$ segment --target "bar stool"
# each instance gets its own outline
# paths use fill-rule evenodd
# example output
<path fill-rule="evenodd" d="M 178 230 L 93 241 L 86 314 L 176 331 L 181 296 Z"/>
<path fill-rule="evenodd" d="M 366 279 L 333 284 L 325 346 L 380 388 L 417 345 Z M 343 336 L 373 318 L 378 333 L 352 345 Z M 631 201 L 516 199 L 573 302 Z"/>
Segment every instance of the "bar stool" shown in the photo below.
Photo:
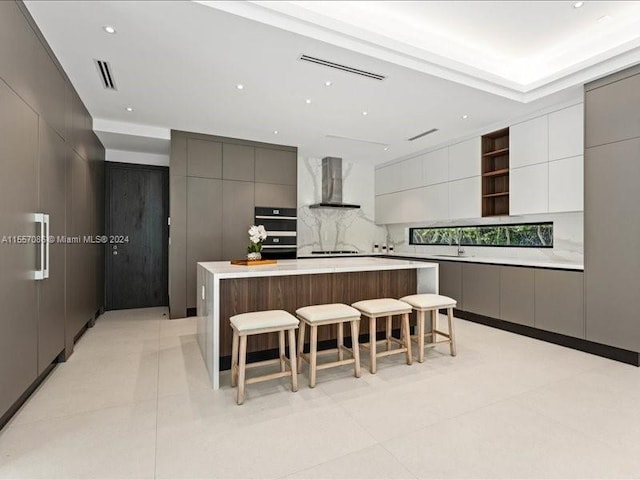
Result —
<path fill-rule="evenodd" d="M 456 356 L 456 351 L 454 327 L 453 322 L 453 308 L 457 306 L 457 301 L 449 297 L 436 294 L 417 294 L 403 297 L 400 300 L 410 305 L 416 310 L 418 318 L 418 334 L 412 338 L 417 340 L 419 350 L 418 359 L 420 363 L 424 362 L 425 335 L 431 337 L 431 342 L 426 346 L 431 346 L 441 343 L 449 343 L 451 356 Z M 437 330 L 437 326 L 438 310 L 447 308 L 448 326 L 448 333 Z M 431 312 L 431 332 L 425 334 L 425 317 L 426 312 Z M 437 335 L 444 336 L 446 340 L 437 341 Z"/>
<path fill-rule="evenodd" d="M 302 361 L 309 363 L 309 385 L 312 388 L 316 386 L 316 371 L 354 363 L 354 376 L 359 378 L 361 373 L 358 341 L 360 318 L 360 312 L 346 304 L 337 304 L 328 304 L 303 307 L 296 310 L 296 314 L 301 322 L 298 339 L 298 371 L 302 371 Z M 337 338 L 337 348 L 322 351 L 321 354 L 338 352 L 338 360 L 317 365 L 317 331 L 319 326 L 333 325 L 337 324 L 338 333 Z M 344 322 L 350 322 L 351 330 L 352 348 L 350 349 L 344 346 Z M 310 328 L 310 355 L 304 354 L 305 325 Z M 344 360 L 344 351 L 351 354 L 352 358 Z"/>
<path fill-rule="evenodd" d="M 244 404 L 245 390 L 245 385 L 290 376 L 292 391 L 296 392 L 298 388 L 297 379 L 295 332 L 299 323 L 298 319 L 284 310 L 268 310 L 234 315 L 229 319 L 233 330 L 231 379 L 232 387 L 238 386 L 237 395 L 237 405 Z M 246 364 L 246 357 L 247 337 L 252 335 L 272 333 L 277 331 L 279 335 L 279 359 Z M 246 369 L 280 363 L 280 372 L 245 379 Z M 285 331 L 288 332 L 289 342 L 289 370 L 286 369 L 285 342 Z"/>
<path fill-rule="evenodd" d="M 406 353 L 406 360 L 408 365 L 412 365 L 411 343 L 409 325 L 409 315 L 412 310 L 411 305 L 395 299 L 389 298 L 378 299 L 366 300 L 353 303 L 352 306 L 360 311 L 361 314 L 369 318 L 369 335 L 370 339 L 368 343 L 361 346 L 369 349 L 370 361 L 370 373 L 375 374 L 377 370 L 376 358 L 395 354 Z M 376 339 L 376 320 L 381 317 L 386 317 L 386 339 L 379 342 Z M 401 332 L 401 338 L 399 339 L 392 336 L 392 315 L 402 315 Z M 382 343 L 386 342 L 387 350 L 382 352 L 377 352 L 377 343 Z M 391 346 L 393 342 L 401 346 L 392 350 Z"/>

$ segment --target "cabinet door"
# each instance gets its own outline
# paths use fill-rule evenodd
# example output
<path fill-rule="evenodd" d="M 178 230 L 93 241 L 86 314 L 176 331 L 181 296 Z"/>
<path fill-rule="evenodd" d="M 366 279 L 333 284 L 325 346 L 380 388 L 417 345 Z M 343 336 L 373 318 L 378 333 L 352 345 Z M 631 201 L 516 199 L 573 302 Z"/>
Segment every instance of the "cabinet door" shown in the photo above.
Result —
<path fill-rule="evenodd" d="M 398 173 L 398 164 L 395 164 L 387 166 L 375 170 L 375 195 L 382 195 L 395 192 L 399 190 Z"/>
<path fill-rule="evenodd" d="M 633 138 L 640 136 L 640 73 L 586 92 L 585 97 L 585 135 L 587 148 Z"/>
<path fill-rule="evenodd" d="M 277 184 L 297 186 L 297 153 L 292 151 L 279 150 L 263 148 L 255 148 L 255 181 L 263 183 Z"/>
<path fill-rule="evenodd" d="M 464 219 L 477 218 L 481 216 L 481 177 L 478 176 L 449 183 L 449 219 Z"/>
<path fill-rule="evenodd" d="M 398 188 L 400 190 L 406 190 L 421 187 L 423 184 L 423 176 L 422 157 L 415 157 L 396 164 L 399 179 Z"/>
<path fill-rule="evenodd" d="M 584 168 L 583 156 L 580 155 L 575 157 L 549 162 L 549 212 L 558 212 L 583 211 L 584 183 L 584 178 L 583 174 Z"/>
<path fill-rule="evenodd" d="M 500 319 L 511 322 L 534 327 L 534 269 L 518 267 L 500 267 Z"/>
<path fill-rule="evenodd" d="M 584 111 L 583 104 L 580 104 L 551 113 L 548 117 L 549 139 L 549 161 L 584 155 Z"/>
<path fill-rule="evenodd" d="M 462 292 L 464 299 L 464 310 L 470 312 L 494 318 L 500 318 L 500 267 L 491 265 L 469 264 L 464 264 L 462 268 Z"/>
<path fill-rule="evenodd" d="M 457 300 L 457 309 L 464 310 L 462 291 L 462 268 L 463 264 L 460 262 L 439 262 L 439 286 L 440 294 Z"/>
<path fill-rule="evenodd" d="M 535 328 L 554 332 L 578 338 L 585 338 L 584 333 L 585 328 L 584 315 L 584 272 L 557 271 L 553 270 L 535 269 Z"/>
<path fill-rule="evenodd" d="M 424 185 L 432 185 L 447 182 L 449 179 L 449 148 L 444 148 L 428 153 L 422 156 L 423 176 L 423 181 Z"/>
<path fill-rule="evenodd" d="M 418 188 L 416 189 L 402 191 L 376 197 L 376 223 L 382 224 L 387 223 L 405 223 L 425 220 L 427 217 L 425 201 L 425 188 Z"/>
<path fill-rule="evenodd" d="M 510 170 L 509 180 L 510 184 L 510 214 L 515 215 L 544 213 L 548 212 L 548 163 L 544 163 Z"/>
<path fill-rule="evenodd" d="M 187 140 L 187 175 L 192 177 L 213 178 L 219 179 L 222 178 L 222 144 L 219 142 L 189 138 Z"/>
<path fill-rule="evenodd" d="M 224 143 L 222 147 L 222 156 L 223 160 L 222 167 L 222 178 L 228 180 L 236 180 L 254 182 L 255 160 L 255 148 L 243 145 Z"/>
<path fill-rule="evenodd" d="M 291 208 L 297 208 L 297 186 L 260 183 L 255 183 L 255 205 L 258 206 L 272 207 Z"/>
<path fill-rule="evenodd" d="M 638 185 L 640 174 L 640 138 L 586 149 L 585 168 L 585 236 L 584 241 L 585 257 L 586 331 L 588 340 L 638 352 L 640 348 L 640 327 L 636 304 L 640 295 L 640 211 L 640 192 Z"/>
<path fill-rule="evenodd" d="M 38 370 L 40 374 L 51 363 L 64 348 L 65 316 L 65 244 L 61 242 L 49 243 L 49 278 L 38 283 L 39 294 L 38 335 Z M 50 216 L 50 236 L 61 237 L 66 233 L 65 219 L 66 197 L 66 179 L 68 160 L 67 148 L 63 139 L 40 118 L 39 127 L 39 162 L 40 180 L 39 184 L 40 210 Z"/>
<path fill-rule="evenodd" d="M 510 153 L 509 161 L 511 169 L 537 164 L 548 162 L 548 118 L 547 115 L 514 125 L 509 128 L 509 133 Z"/>
<path fill-rule="evenodd" d="M 449 180 L 454 180 L 478 176 L 481 174 L 481 137 L 476 137 L 469 140 L 453 145 L 449 146 Z"/>
<path fill-rule="evenodd" d="M 0 245 L 0 304 L 2 308 L 0 319 L 0 416 L 9 408 L 37 377 L 37 312 L 36 283 L 32 276 L 37 264 L 36 254 L 38 246 L 31 244 L 5 244 Z M 36 233 L 33 216 L 37 208 L 37 173 L 36 168 L 38 136 L 38 116 L 0 79 L 0 180 L 0 236 L 31 236 Z"/>
<path fill-rule="evenodd" d="M 222 180 L 188 177 L 187 182 L 187 245 L 186 254 L 187 266 L 186 270 L 187 278 L 187 308 L 196 308 L 196 268 L 198 262 L 215 261 L 221 260 L 222 252 Z"/>
<path fill-rule="evenodd" d="M 227 260 L 243 258 L 246 256 L 248 244 L 248 229 L 254 222 L 254 185 L 252 182 L 232 181 L 224 180 L 222 184 L 222 201 L 223 205 L 222 216 L 222 220 L 224 227 L 222 234 L 222 260 Z"/>
<path fill-rule="evenodd" d="M 449 218 L 449 187 L 448 183 L 438 184 L 424 187 L 424 205 L 425 213 L 424 220 L 443 220 Z"/>

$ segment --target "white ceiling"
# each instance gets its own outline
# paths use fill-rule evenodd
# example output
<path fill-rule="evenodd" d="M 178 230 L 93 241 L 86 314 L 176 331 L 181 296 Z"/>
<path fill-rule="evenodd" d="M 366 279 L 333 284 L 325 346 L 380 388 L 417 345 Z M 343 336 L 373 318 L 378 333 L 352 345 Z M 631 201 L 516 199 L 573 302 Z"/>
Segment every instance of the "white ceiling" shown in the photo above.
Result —
<path fill-rule="evenodd" d="M 136 136 L 153 138 L 149 144 L 156 154 L 166 146 L 166 129 L 177 129 L 298 146 L 303 155 L 324 156 L 328 155 L 380 163 L 470 135 L 560 102 L 580 98 L 582 81 L 566 77 L 539 96 L 540 89 L 526 90 L 514 75 L 491 73 L 491 62 L 503 58 L 512 70 L 525 59 L 533 59 L 581 33 L 591 38 L 591 17 L 607 14 L 612 18 L 597 25 L 638 22 L 638 2 L 585 2 L 583 9 L 573 9 L 570 2 L 348 2 L 347 8 L 330 2 L 213 2 L 215 8 L 195 2 L 149 1 L 26 1 L 30 11 L 95 120 L 106 148 L 126 149 L 128 140 L 136 151 L 146 148 Z M 302 53 L 385 75 L 385 81 L 377 81 L 298 61 Z M 580 73 L 593 77 L 626 65 L 637 51 L 629 49 L 612 59 L 591 65 L 592 71 Z M 101 86 L 93 58 L 110 61 L 119 91 L 107 91 Z M 426 55 L 425 44 L 431 37 L 417 35 L 423 30 L 441 38 Z M 420 55 L 406 56 L 409 39 L 430 61 L 420 61 Z M 406 139 L 433 127 L 440 131 L 412 143 Z M 373 29 L 386 38 L 363 41 L 353 34 L 368 36 Z M 455 53 L 437 63 L 432 61 L 444 47 Z M 107 35 L 101 27 L 113 24 L 118 34 Z M 331 138 L 327 135 L 371 141 L 376 143 Z M 536 72 L 557 77 L 559 69 L 549 74 L 536 68 Z M 311 23 L 303 16 L 312 15 L 320 23 Z M 451 37 L 455 29 L 466 33 Z M 359 21 L 346 22 L 348 14 Z M 295 8 L 296 15 L 282 11 Z M 331 20 L 333 29 L 322 24 Z M 395 50 L 387 45 L 393 38 Z M 507 23 L 503 30 L 492 28 Z M 469 63 L 461 61 L 466 52 Z M 413 29 L 401 23 L 410 21 Z"/>

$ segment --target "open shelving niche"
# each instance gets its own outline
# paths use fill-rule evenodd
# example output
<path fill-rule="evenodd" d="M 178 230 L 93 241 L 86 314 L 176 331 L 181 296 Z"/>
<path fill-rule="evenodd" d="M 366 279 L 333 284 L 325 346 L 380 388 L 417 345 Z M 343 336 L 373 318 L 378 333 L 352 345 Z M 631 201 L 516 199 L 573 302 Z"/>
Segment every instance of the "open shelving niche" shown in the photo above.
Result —
<path fill-rule="evenodd" d="M 482 156 L 481 161 L 482 183 L 482 217 L 509 215 L 509 128 L 505 128 L 482 136 Z"/>

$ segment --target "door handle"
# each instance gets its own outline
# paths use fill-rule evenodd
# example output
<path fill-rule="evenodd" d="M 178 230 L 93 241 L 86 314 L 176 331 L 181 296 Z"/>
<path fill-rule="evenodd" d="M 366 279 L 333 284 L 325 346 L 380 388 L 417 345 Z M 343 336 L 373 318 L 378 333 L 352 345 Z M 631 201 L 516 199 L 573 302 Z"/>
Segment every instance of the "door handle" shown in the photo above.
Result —
<path fill-rule="evenodd" d="M 50 218 L 49 214 L 43 214 L 43 217 L 45 229 L 45 235 L 44 239 L 41 239 L 41 243 L 44 242 L 45 244 L 45 261 L 44 265 L 43 274 L 45 279 L 49 278 L 50 266 L 50 245 L 49 241 L 50 233 Z"/>

